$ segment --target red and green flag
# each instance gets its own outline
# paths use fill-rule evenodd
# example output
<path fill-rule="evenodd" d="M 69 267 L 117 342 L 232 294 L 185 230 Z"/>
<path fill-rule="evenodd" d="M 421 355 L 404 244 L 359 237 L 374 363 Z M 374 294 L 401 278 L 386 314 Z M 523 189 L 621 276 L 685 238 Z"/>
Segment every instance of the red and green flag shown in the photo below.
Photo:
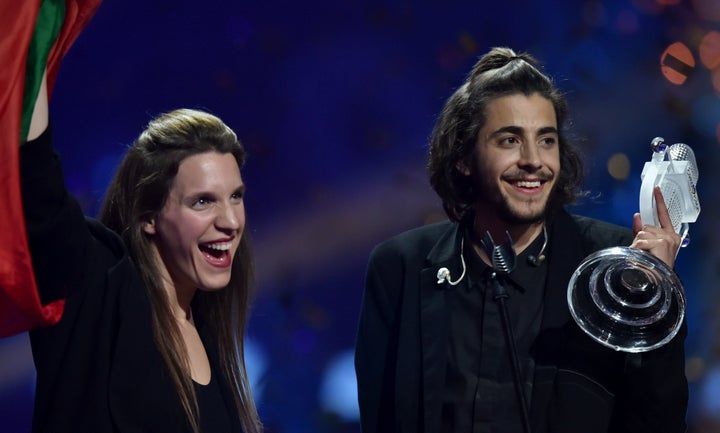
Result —
<path fill-rule="evenodd" d="M 48 94 L 52 91 L 62 58 L 100 5 L 101 0 L 0 0 L 0 28 L 3 34 L 0 40 L 0 126 L 0 197 L 5 205 L 0 213 L 0 337 L 10 336 L 38 326 L 55 324 L 62 315 L 64 301 L 60 300 L 46 305 L 42 305 L 37 290 L 27 240 L 21 197 L 19 174 L 19 146 L 27 135 L 31 117 L 43 74 L 47 67 Z"/>

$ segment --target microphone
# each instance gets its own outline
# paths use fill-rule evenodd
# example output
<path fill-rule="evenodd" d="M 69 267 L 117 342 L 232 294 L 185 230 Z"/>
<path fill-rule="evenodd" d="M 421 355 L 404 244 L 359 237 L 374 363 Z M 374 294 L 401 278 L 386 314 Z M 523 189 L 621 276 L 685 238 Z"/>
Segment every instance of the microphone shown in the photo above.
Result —
<path fill-rule="evenodd" d="M 544 254 L 538 255 L 540 256 L 530 255 L 528 257 L 528 262 L 534 266 L 539 267 L 545 259 L 546 258 Z"/>
<path fill-rule="evenodd" d="M 528 262 L 535 267 L 539 267 L 546 258 L 544 253 L 547 246 L 547 242 L 548 240 L 546 224 L 543 224 L 543 236 L 544 238 L 542 246 L 537 256 L 532 254 L 527 257 Z"/>
<path fill-rule="evenodd" d="M 667 151 L 671 161 L 689 161 L 688 172 L 692 185 L 695 186 L 699 177 L 696 160 L 694 153 L 690 147 L 684 143 L 677 143 L 670 146 L 670 147 Z"/>
<path fill-rule="evenodd" d="M 451 275 L 449 269 L 446 267 L 441 267 L 438 271 L 436 275 L 437 280 L 437 284 L 440 285 L 446 282 L 450 285 L 454 286 L 460 283 L 464 277 L 466 273 L 467 267 L 464 258 L 464 237 L 461 239 L 460 256 L 462 267 L 462 274 L 457 280 L 453 281 L 451 279 Z"/>
<path fill-rule="evenodd" d="M 696 188 L 699 175 L 694 153 L 688 144 L 677 143 L 667 147 L 662 137 L 656 137 L 651 144 L 653 152 L 651 160 L 645 163 L 641 176 L 642 181 L 639 200 L 641 217 L 643 224 L 660 225 L 657 215 L 657 209 L 653 194 L 654 186 L 659 185 L 669 213 L 673 228 L 682 238 L 682 246 L 686 246 L 688 241 L 689 224 L 696 221 L 700 211 L 700 206 Z"/>

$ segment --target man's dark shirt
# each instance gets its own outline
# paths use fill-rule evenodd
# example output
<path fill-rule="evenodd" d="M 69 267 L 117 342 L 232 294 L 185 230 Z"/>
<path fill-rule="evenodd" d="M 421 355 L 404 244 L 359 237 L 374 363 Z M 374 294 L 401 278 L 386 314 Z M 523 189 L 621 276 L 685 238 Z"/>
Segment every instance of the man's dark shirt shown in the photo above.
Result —
<path fill-rule="evenodd" d="M 493 290 L 490 278 L 492 269 L 482 261 L 472 246 L 472 239 L 465 233 L 464 254 L 470 283 L 467 288 L 450 288 L 446 298 L 450 312 L 450 339 L 447 350 L 447 365 L 442 413 L 443 433 L 516 433 L 522 430 L 522 418 L 513 380 L 513 375 L 498 303 L 493 298 Z M 508 277 L 501 277 L 509 296 L 506 301 L 511 324 L 514 333 L 526 400 L 529 406 L 533 380 L 534 362 L 530 356 L 531 346 L 540 329 L 542 315 L 542 304 L 547 268 L 545 261 L 540 262 L 538 267 L 529 263 L 528 257 L 539 253 L 545 238 L 542 232 L 517 258 L 515 269 Z M 507 239 L 502 239 L 495 242 L 502 243 Z"/>

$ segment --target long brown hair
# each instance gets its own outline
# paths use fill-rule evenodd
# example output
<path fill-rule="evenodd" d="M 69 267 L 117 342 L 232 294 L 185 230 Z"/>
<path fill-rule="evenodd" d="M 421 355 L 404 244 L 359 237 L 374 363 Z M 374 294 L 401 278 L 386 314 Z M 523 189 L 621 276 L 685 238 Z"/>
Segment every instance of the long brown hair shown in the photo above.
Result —
<path fill-rule="evenodd" d="M 560 171 L 558 181 L 550 201 L 551 209 L 571 203 L 583 193 L 579 190 L 583 175 L 583 167 L 577 148 L 567 139 L 564 128 L 568 115 L 567 102 L 550 78 L 539 70 L 540 66 L 536 59 L 526 53 L 518 54 L 508 48 L 494 48 L 480 58 L 464 82 L 447 101 L 435 125 L 431 136 L 428 157 L 428 167 L 431 186 L 442 199 L 444 210 L 450 219 L 460 221 L 473 211 L 478 192 L 470 178 L 461 174 L 456 167 L 459 161 L 466 161 L 474 152 L 478 134 L 486 122 L 486 107 L 489 102 L 499 97 L 520 93 L 527 95 L 538 93 L 553 104 L 559 129 Z"/>
<path fill-rule="evenodd" d="M 162 115 L 152 120 L 127 152 L 111 183 L 100 211 L 100 220 L 111 229 L 121 235 L 147 288 L 152 307 L 154 339 L 170 373 L 189 423 L 195 432 L 199 431 L 199 414 L 197 398 L 191 378 L 187 353 L 180 331 L 172 312 L 152 251 L 150 238 L 142 230 L 143 224 L 156 216 L 163 207 L 181 162 L 189 156 L 212 151 L 232 154 L 241 168 L 247 156 L 235 133 L 217 117 L 202 111 L 186 109 L 180 109 Z M 243 339 L 252 297 L 253 265 L 248 236 L 244 234 L 234 258 L 230 282 L 224 290 L 210 292 L 198 291 L 193 298 L 192 307 L 194 316 L 208 327 L 218 351 L 223 375 L 231 385 L 242 425 L 245 433 L 256 433 L 262 430 L 250 389 L 245 366 Z"/>

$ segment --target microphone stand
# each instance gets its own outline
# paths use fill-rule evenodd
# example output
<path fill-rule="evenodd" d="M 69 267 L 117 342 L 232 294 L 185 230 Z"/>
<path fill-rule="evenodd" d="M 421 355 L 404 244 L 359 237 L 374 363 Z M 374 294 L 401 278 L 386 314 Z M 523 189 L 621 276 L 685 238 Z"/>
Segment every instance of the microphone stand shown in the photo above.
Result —
<path fill-rule="evenodd" d="M 519 407 L 521 412 L 524 432 L 529 433 L 531 432 L 528 412 L 528 408 L 522 384 L 522 380 L 514 335 L 510 321 L 506 301 L 509 295 L 504 285 L 500 281 L 496 272 L 491 273 L 491 281 L 493 292 L 493 298 L 497 303 L 499 308 L 504 335 L 509 355 L 514 385 Z"/>
<path fill-rule="evenodd" d="M 507 243 L 496 246 L 488 230 L 480 242 L 487 255 L 491 260 L 493 271 L 491 275 L 491 282 L 493 298 L 497 303 L 499 308 L 504 335 L 510 360 L 515 390 L 519 408 L 521 413 L 524 433 L 531 433 L 528 407 L 523 388 L 523 384 L 517 350 L 507 307 L 506 301 L 509 296 L 504 284 L 500 280 L 500 276 L 508 275 L 514 269 L 516 256 L 510 233 L 506 231 Z"/>

